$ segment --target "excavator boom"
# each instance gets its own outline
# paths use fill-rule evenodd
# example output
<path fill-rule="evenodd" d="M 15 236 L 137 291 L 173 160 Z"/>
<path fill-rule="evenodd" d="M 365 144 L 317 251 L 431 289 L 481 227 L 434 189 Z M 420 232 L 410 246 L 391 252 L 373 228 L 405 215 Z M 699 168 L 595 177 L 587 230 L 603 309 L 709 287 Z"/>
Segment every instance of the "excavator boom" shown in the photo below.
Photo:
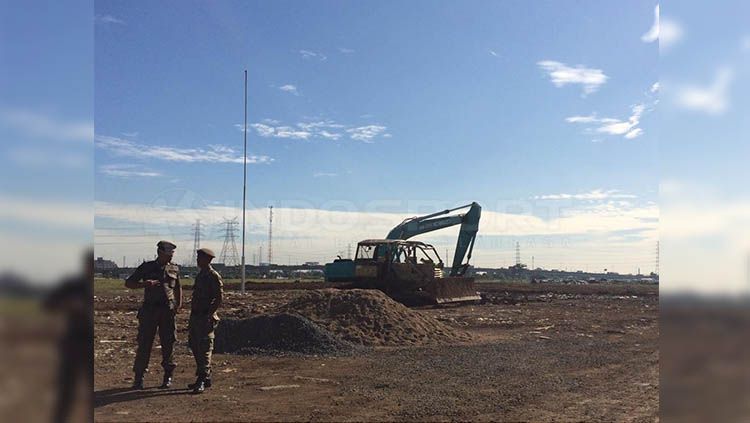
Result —
<path fill-rule="evenodd" d="M 386 239 L 397 239 L 406 240 L 412 237 L 429 232 L 461 224 L 453 260 L 450 276 L 463 276 L 468 266 L 468 261 L 471 257 L 481 215 L 481 207 L 477 202 L 423 216 L 410 218 L 405 220 L 389 232 Z M 452 212 L 466 208 L 470 209 L 465 213 L 448 216 L 443 216 Z M 466 256 L 467 263 L 462 263 Z"/>

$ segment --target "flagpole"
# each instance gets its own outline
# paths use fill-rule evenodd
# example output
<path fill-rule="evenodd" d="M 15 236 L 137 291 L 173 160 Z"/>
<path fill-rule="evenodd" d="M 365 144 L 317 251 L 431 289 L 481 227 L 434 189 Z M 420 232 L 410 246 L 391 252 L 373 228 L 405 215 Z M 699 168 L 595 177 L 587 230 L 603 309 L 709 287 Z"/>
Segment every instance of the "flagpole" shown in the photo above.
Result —
<path fill-rule="evenodd" d="M 247 171 L 247 69 L 244 72 L 244 116 L 243 137 L 244 143 L 243 166 L 243 196 L 242 219 L 242 245 L 241 268 L 241 294 L 245 293 L 246 278 L 245 261 L 245 235 L 246 203 L 246 193 Z"/>

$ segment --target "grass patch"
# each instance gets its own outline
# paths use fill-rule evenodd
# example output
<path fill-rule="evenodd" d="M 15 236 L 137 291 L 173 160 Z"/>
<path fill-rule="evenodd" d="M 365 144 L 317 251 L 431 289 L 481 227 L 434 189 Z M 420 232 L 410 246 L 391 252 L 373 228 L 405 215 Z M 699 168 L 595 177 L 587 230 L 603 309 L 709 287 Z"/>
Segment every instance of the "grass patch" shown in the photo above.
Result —
<path fill-rule="evenodd" d="M 113 293 L 140 292 L 140 290 L 131 290 L 125 287 L 124 280 L 108 278 L 95 278 L 94 283 L 94 294 Z M 281 285 L 298 282 L 294 279 L 267 279 L 253 278 L 245 280 L 247 284 L 276 284 Z M 224 290 L 240 290 L 241 279 L 237 278 L 223 279 Z M 191 278 L 185 278 L 180 280 L 183 287 L 188 290 L 192 289 L 195 280 Z M 303 279 L 302 282 L 322 282 L 322 279 Z"/>

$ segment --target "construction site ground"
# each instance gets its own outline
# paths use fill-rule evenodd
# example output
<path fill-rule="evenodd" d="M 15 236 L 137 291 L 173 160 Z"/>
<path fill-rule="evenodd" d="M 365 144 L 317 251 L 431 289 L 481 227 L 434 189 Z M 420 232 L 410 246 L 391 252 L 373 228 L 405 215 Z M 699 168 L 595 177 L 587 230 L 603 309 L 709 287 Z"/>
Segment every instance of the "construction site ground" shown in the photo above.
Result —
<path fill-rule="evenodd" d="M 177 369 L 172 389 L 156 389 L 161 381 L 160 348 L 155 344 L 145 391 L 130 390 L 137 324 L 136 315 L 142 293 L 118 288 L 95 289 L 95 362 L 94 401 L 96 421 L 384 421 L 401 420 L 602 421 L 658 421 L 659 397 L 659 309 L 657 285 L 575 285 L 483 283 L 476 285 L 485 299 L 479 304 L 420 308 L 405 310 L 373 295 L 368 304 L 390 319 L 403 319 L 401 332 L 368 318 L 366 306 L 350 312 L 362 319 L 332 322 L 317 314 L 310 318 L 335 334 L 346 334 L 356 348 L 345 353 L 316 355 L 278 352 L 214 355 L 213 386 L 201 395 L 192 395 L 185 385 L 194 381 L 194 362 L 187 345 L 187 308 L 178 313 Z M 337 295 L 320 282 L 250 284 L 247 294 L 241 294 L 229 283 L 220 316 L 228 321 L 282 311 L 295 312 L 287 306 Z M 186 304 L 192 291 L 185 291 Z"/>

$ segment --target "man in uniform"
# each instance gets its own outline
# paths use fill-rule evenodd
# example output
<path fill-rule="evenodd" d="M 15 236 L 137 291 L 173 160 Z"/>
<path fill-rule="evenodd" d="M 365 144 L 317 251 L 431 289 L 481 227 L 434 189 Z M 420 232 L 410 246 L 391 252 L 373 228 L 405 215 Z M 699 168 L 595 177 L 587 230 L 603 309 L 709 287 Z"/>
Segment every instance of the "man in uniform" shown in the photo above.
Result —
<path fill-rule="evenodd" d="M 168 241 L 158 241 L 157 246 L 157 260 L 142 263 L 131 276 L 126 279 L 125 286 L 131 289 L 144 288 L 144 301 L 138 312 L 138 345 L 133 369 L 135 376 L 133 388 L 138 389 L 143 389 L 144 375 L 147 371 L 152 347 L 155 336 L 158 329 L 161 347 L 162 359 L 162 366 L 164 370 L 163 382 L 160 388 L 165 389 L 171 386 L 173 373 L 176 366 L 174 360 L 174 345 L 176 341 L 175 315 L 182 303 L 182 291 L 179 278 L 179 267 L 171 262 L 176 245 Z"/>
<path fill-rule="evenodd" d="M 189 345 L 195 358 L 197 379 L 195 383 L 187 386 L 197 394 L 202 393 L 206 388 L 211 386 L 211 358 L 214 340 L 214 331 L 219 319 L 217 311 L 221 304 L 223 292 L 223 285 L 221 277 L 212 267 L 210 263 L 215 256 L 213 250 L 202 248 L 197 251 L 197 264 L 200 270 L 195 280 L 191 302 L 191 311 L 188 328 L 189 336 Z"/>

